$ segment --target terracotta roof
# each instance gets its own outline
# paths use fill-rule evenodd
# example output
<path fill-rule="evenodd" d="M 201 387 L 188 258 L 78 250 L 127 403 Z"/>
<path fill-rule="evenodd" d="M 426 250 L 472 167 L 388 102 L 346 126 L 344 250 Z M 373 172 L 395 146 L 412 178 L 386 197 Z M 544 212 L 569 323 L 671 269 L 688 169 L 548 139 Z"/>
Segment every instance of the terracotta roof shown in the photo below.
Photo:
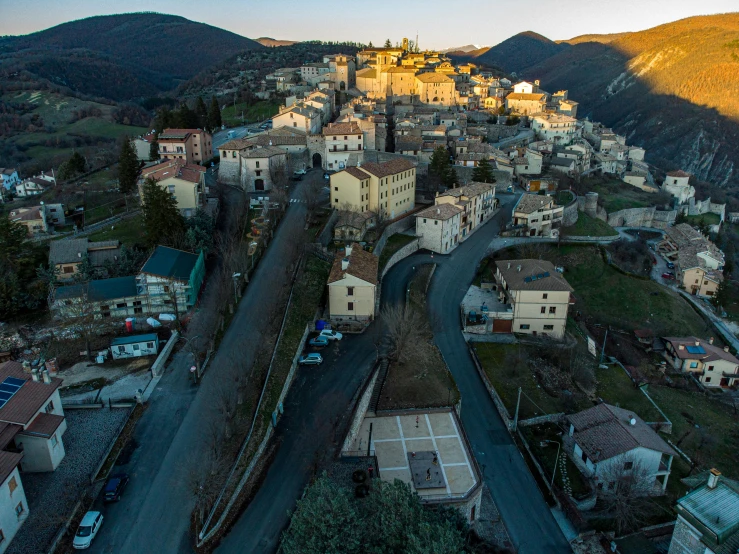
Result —
<path fill-rule="evenodd" d="M 199 129 L 166 129 L 159 135 L 158 140 L 160 142 L 174 140 L 182 140 L 186 139 L 188 135 L 193 134 L 200 134 L 205 132 Z"/>
<path fill-rule="evenodd" d="M 0 422 L 0 450 L 4 450 L 7 445 L 14 439 L 15 435 L 23 429 L 22 425 L 8 423 L 6 422 Z"/>
<path fill-rule="evenodd" d="M 274 146 L 264 146 L 266 147 L 256 148 L 242 153 L 242 157 L 247 158 L 267 158 L 279 155 L 286 155 L 286 151 L 278 147 Z"/>
<path fill-rule="evenodd" d="M 224 150 L 242 150 L 250 147 L 254 145 L 253 139 L 245 138 L 239 138 L 226 142 L 217 149 Z"/>
<path fill-rule="evenodd" d="M 358 179 L 363 180 L 368 179 L 370 176 L 359 168 L 354 166 L 350 166 L 339 172 L 340 174 L 342 171 L 349 174 Z"/>
<path fill-rule="evenodd" d="M 698 360 L 705 362 L 714 361 L 720 359 L 739 365 L 739 360 L 729 352 L 717 346 L 713 345 L 708 341 L 699 339 L 693 336 L 687 337 L 663 337 L 664 341 L 672 345 L 676 356 L 681 359 Z M 688 351 L 689 346 L 693 352 Z M 683 346 L 682 350 L 678 347 Z"/>
<path fill-rule="evenodd" d="M 437 205 L 428 207 L 422 211 L 415 214 L 415 218 L 424 218 L 438 220 L 447 220 L 462 212 L 463 210 L 454 204 L 442 203 Z"/>
<path fill-rule="evenodd" d="M 690 177 L 690 174 L 687 173 L 682 170 L 678 170 L 676 171 L 672 171 L 667 173 L 667 176 L 681 178 Z"/>
<path fill-rule="evenodd" d="M 364 171 L 370 173 L 378 178 L 382 178 L 415 168 L 415 166 L 410 160 L 403 158 L 398 158 L 382 163 L 366 162 L 360 167 Z"/>
<path fill-rule="evenodd" d="M 555 207 L 554 200 L 550 197 L 541 195 L 523 194 L 516 206 L 514 208 L 514 212 L 519 212 L 527 214 L 530 214 L 542 208 L 550 209 Z"/>
<path fill-rule="evenodd" d="M 350 275 L 372 284 L 377 285 L 377 278 L 379 262 L 379 258 L 371 253 L 364 251 L 359 244 L 353 243 L 351 253 L 348 257 L 349 264 L 346 270 L 342 270 L 342 262 L 345 257 L 343 251 L 338 254 L 335 259 L 328 280 L 329 284 L 342 280 L 346 275 Z"/>
<path fill-rule="evenodd" d="M 360 212 L 345 210 L 339 211 L 339 216 L 336 223 L 336 227 L 347 226 L 353 227 L 359 229 L 363 228 L 366 223 L 377 215 L 375 213 L 370 211 Z"/>
<path fill-rule="evenodd" d="M 506 96 L 506 100 L 511 100 L 534 101 L 545 101 L 547 95 L 543 94 L 539 94 L 517 93 L 512 93 Z"/>
<path fill-rule="evenodd" d="M 18 465 L 23 457 L 23 453 L 16 453 L 4 451 L 0 451 L 0 483 L 4 483 L 5 481 L 15 469 Z"/>
<path fill-rule="evenodd" d="M 572 415 L 568 416 L 568 420 L 576 428 L 573 437 L 592 462 L 596 463 L 630 451 L 638 447 L 642 447 L 677 457 L 677 454 L 655 431 L 633 412 L 605 404 L 601 404 L 594 407 Z M 635 424 L 630 424 L 633 419 Z"/>
<path fill-rule="evenodd" d="M 147 168 L 142 171 L 142 178 L 152 178 L 158 181 L 170 178 L 176 178 L 195 183 L 199 183 L 202 175 L 208 170 L 202 166 L 194 164 L 187 164 L 184 160 L 178 159 L 173 160 L 169 160 Z"/>
<path fill-rule="evenodd" d="M 272 146 L 293 145 L 307 145 L 307 139 L 305 135 L 265 135 L 256 136 L 252 141 L 255 144 L 264 147 L 272 145 Z"/>
<path fill-rule="evenodd" d="M 350 121 L 348 122 L 336 123 L 330 124 L 322 130 L 323 136 L 336 135 L 363 134 L 358 124 L 354 121 Z"/>
<path fill-rule="evenodd" d="M 524 259 L 520 260 L 507 260 L 495 262 L 497 267 L 510 290 L 533 291 L 566 291 L 573 292 L 574 290 L 560 273 L 556 271 L 554 265 L 550 262 L 542 260 Z"/>
<path fill-rule="evenodd" d="M 49 437 L 53 435 L 64 420 L 64 416 L 50 413 L 44 413 L 42 412 L 36 416 L 30 425 L 24 430 L 20 434 Z"/>
<path fill-rule="evenodd" d="M 58 378 L 51 378 L 52 382 L 48 384 L 33 381 L 30 375 L 24 372 L 21 363 L 11 361 L 0 364 L 0 381 L 4 381 L 8 376 L 25 381 L 18 391 L 10 398 L 0 410 L 0 421 L 19 424 L 24 426 L 29 424 L 31 420 L 44 405 L 61 384 L 62 380 Z"/>
<path fill-rule="evenodd" d="M 41 206 L 35 206 L 27 209 L 23 209 L 15 210 L 10 212 L 10 217 L 15 221 L 34 221 L 43 219 L 41 211 Z"/>
<path fill-rule="evenodd" d="M 421 73 L 416 75 L 416 79 L 422 82 L 427 83 L 451 83 L 455 82 L 452 79 L 441 73 L 431 72 L 427 72 L 425 73 Z"/>

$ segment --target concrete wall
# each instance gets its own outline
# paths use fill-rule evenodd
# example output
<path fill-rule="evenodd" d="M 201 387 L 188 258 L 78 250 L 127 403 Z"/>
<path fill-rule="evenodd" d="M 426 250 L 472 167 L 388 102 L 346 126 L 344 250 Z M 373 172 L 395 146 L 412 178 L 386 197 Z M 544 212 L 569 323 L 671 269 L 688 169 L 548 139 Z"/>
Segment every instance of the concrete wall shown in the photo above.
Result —
<path fill-rule="evenodd" d="M 369 408 L 370 402 L 379 373 L 379 364 L 373 374 L 357 404 L 355 414 L 342 447 L 342 452 L 348 451 L 355 440 L 361 427 L 363 421 Z"/>
<path fill-rule="evenodd" d="M 382 271 L 382 279 L 390 269 L 397 263 L 408 256 L 416 252 L 419 248 L 419 241 L 420 240 L 416 239 L 411 242 L 396 252 L 388 261 Z"/>
<path fill-rule="evenodd" d="M 394 234 L 402 232 L 412 228 L 415 226 L 415 215 L 408 215 L 386 227 L 381 236 L 377 241 L 374 248 L 373 253 L 375 256 L 379 257 L 387 241 L 388 237 Z"/>
<path fill-rule="evenodd" d="M 155 361 L 151 368 L 152 376 L 160 375 L 164 369 L 165 364 L 175 345 L 179 337 L 179 333 L 175 330 Z"/>

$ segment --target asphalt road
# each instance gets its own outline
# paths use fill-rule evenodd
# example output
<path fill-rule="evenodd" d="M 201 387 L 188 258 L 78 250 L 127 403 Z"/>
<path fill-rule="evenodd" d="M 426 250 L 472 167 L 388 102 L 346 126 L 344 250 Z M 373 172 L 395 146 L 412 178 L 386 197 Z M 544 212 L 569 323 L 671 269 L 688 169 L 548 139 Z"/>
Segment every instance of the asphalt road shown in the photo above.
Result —
<path fill-rule="evenodd" d="M 273 553 L 277 548 L 281 532 L 288 525 L 289 516 L 318 465 L 331 460 L 338 445 L 345 438 L 337 434 L 336 423 L 351 405 L 351 400 L 374 364 L 376 355 L 372 331 L 356 336 L 348 336 L 323 350 L 324 363 L 320 366 L 301 367 L 286 399 L 284 415 L 278 424 L 275 437 L 278 442 L 278 450 L 263 482 L 257 493 L 216 551 L 220 553 Z"/>
<path fill-rule="evenodd" d="M 242 355 L 249 365 L 261 336 L 255 331 L 268 315 L 271 301 L 276 298 L 279 289 L 288 278 L 282 270 L 288 249 L 287 243 L 293 230 L 304 225 L 306 212 L 304 203 L 290 203 L 286 214 L 244 294 L 233 320 L 199 387 L 190 384 L 188 370 L 191 363 L 190 356 L 182 352 L 175 356 L 151 397 L 149 406 L 136 427 L 133 439 L 138 446 L 127 464 L 116 468 L 115 472 L 124 471 L 132 477 L 127 490 L 120 503 L 106 507 L 104 523 L 90 551 L 120 554 L 150 552 L 177 553 L 192 552 L 191 542 L 188 536 L 190 515 L 194 502 L 188 486 L 190 470 L 199 463 L 203 450 L 200 445 L 206 437 L 217 392 L 223 378 L 223 361 L 235 353 Z M 303 186 L 301 182 L 292 192 L 292 198 L 300 198 Z"/>
<path fill-rule="evenodd" d="M 436 263 L 437 267 L 428 294 L 428 308 L 436 324 L 434 331 L 435 340 L 455 379 L 462 396 L 461 418 L 479 465 L 484 468 L 484 477 L 518 554 L 551 554 L 572 552 L 517 448 L 509 434 L 477 372 L 460 329 L 459 306 L 489 245 L 500 229 L 500 222 L 510 220 L 511 209 L 518 195 L 499 195 L 503 207 L 497 215 L 446 257 L 435 255 L 433 260 L 428 253 L 420 253 L 404 259 L 390 270 L 383 281 L 383 303 L 401 302 L 414 272 L 414 267 L 424 263 Z"/>

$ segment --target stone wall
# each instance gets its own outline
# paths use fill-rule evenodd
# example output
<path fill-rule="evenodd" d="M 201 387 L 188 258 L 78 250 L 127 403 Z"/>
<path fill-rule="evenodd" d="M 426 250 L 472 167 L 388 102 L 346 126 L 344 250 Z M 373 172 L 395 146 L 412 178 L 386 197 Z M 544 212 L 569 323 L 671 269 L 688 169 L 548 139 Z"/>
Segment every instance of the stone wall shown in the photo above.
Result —
<path fill-rule="evenodd" d="M 219 183 L 228 184 L 238 186 L 240 185 L 240 164 L 238 158 L 233 160 L 221 160 L 218 170 L 218 175 L 217 179 Z"/>
<path fill-rule="evenodd" d="M 493 124 L 488 124 L 487 127 L 488 133 L 487 137 L 489 142 L 493 143 L 508 138 L 515 136 L 518 132 L 518 127 L 514 125 L 512 126 Z"/>
<path fill-rule="evenodd" d="M 518 425 L 522 427 L 537 425 L 545 423 L 559 423 L 564 419 L 565 415 L 564 413 L 558 413 L 554 414 L 549 414 L 518 421 Z"/>
<path fill-rule="evenodd" d="M 677 214 L 677 210 L 665 211 L 657 210 L 655 206 L 650 207 L 625 209 L 608 214 L 605 209 L 597 204 L 598 200 L 598 193 L 590 192 L 583 196 L 578 197 L 576 203 L 578 211 L 582 211 L 588 216 L 606 221 L 611 227 L 649 227 L 659 229 L 665 229 L 674 223 Z"/>
<path fill-rule="evenodd" d="M 380 237 L 377 241 L 374 248 L 373 253 L 378 257 L 380 256 L 389 236 L 408 230 L 415 227 L 415 214 L 409 214 L 387 226 Z"/>
<path fill-rule="evenodd" d="M 342 447 L 342 452 L 346 452 L 350 450 L 352 445 L 358 434 L 369 407 L 372 395 L 379 373 L 380 365 L 377 364 L 370 379 L 357 403 L 352 422 Z"/>
<path fill-rule="evenodd" d="M 416 239 L 406 245 L 393 254 L 386 264 L 382 271 L 382 279 L 390 269 L 398 262 L 416 252 L 419 248 L 419 239 Z"/>
<path fill-rule="evenodd" d="M 321 155 L 322 164 L 325 164 L 325 143 L 324 138 L 320 135 L 309 135 L 306 137 L 307 141 L 308 155 L 310 166 L 313 167 L 312 163 L 313 155 L 317 153 Z"/>
<path fill-rule="evenodd" d="M 563 207 L 563 215 L 562 226 L 566 226 L 565 227 L 574 225 L 578 219 L 578 209 L 579 203 L 577 198 L 574 193 L 571 193 L 573 197 L 573 200 Z"/>
<path fill-rule="evenodd" d="M 327 246 L 333 237 L 333 231 L 336 223 L 339 217 L 339 211 L 334 209 L 331 214 L 329 218 L 321 231 L 316 238 L 316 242 L 320 243 L 323 247 Z"/>

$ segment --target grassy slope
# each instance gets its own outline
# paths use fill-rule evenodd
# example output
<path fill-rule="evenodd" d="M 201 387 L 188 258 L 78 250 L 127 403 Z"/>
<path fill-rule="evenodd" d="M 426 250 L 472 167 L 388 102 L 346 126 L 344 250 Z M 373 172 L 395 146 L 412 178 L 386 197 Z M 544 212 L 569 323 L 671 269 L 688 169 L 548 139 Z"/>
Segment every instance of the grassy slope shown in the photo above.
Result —
<path fill-rule="evenodd" d="M 564 227 L 562 231 L 563 235 L 568 236 L 589 236 L 593 237 L 612 236 L 619 234 L 614 229 L 605 222 L 599 219 L 591 217 L 582 212 L 579 212 L 577 221 L 574 226 Z"/>

